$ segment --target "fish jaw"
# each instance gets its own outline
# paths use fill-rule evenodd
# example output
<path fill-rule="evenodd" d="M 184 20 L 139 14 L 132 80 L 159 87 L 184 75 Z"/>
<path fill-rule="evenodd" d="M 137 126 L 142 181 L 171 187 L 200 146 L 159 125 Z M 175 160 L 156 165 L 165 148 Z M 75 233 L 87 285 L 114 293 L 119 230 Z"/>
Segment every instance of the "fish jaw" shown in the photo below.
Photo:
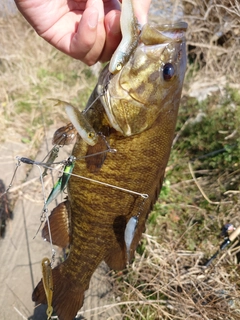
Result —
<path fill-rule="evenodd" d="M 125 136 L 129 136 L 137 134 L 149 128 L 157 118 L 160 112 L 164 112 L 165 100 L 170 99 L 171 93 L 182 89 L 183 82 L 186 68 L 186 56 L 185 33 L 187 25 L 178 23 L 179 24 L 168 26 L 164 25 L 159 27 L 145 25 L 139 37 L 140 43 L 128 61 L 124 66 L 121 71 L 114 75 L 108 75 L 97 87 L 98 93 L 105 91 L 101 99 L 110 123 L 114 128 Z M 165 80 L 164 75 L 166 64 L 172 64 L 174 73 L 171 79 Z"/>

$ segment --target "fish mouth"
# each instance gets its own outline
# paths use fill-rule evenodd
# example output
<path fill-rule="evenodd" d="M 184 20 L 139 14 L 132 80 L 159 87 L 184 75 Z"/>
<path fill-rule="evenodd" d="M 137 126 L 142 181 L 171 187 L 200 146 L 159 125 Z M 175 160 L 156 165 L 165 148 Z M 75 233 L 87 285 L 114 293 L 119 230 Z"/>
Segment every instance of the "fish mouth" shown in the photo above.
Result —
<path fill-rule="evenodd" d="M 152 44 L 153 45 L 162 44 L 170 42 L 178 42 L 185 41 L 185 33 L 187 29 L 188 26 L 186 22 L 176 22 L 178 23 L 170 24 L 164 24 L 160 25 L 155 23 L 149 24 L 144 25 L 141 31 L 140 37 L 140 41 L 146 45 Z"/>
<path fill-rule="evenodd" d="M 178 22 L 174 24 L 166 24 L 159 26 L 154 27 L 163 35 L 167 38 L 171 40 L 171 41 L 176 40 L 183 40 L 184 37 L 185 39 L 185 33 L 187 29 L 188 25 L 186 22 Z"/>
<path fill-rule="evenodd" d="M 187 23 L 183 21 L 181 21 L 171 24 L 164 24 L 160 25 L 154 24 L 155 28 L 159 30 L 160 32 L 160 30 L 164 31 L 165 30 L 170 31 L 181 30 L 186 31 L 188 26 L 188 24 Z"/>

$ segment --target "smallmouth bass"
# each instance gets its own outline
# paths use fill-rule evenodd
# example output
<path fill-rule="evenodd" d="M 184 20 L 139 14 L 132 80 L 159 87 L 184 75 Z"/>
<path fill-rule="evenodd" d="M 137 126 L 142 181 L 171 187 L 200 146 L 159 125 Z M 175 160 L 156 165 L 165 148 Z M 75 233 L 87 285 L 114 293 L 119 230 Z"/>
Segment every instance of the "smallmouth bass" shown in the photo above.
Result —
<path fill-rule="evenodd" d="M 100 134 L 95 145 L 90 145 L 78 135 L 72 154 L 76 159 L 73 172 L 68 184 L 68 199 L 55 208 L 49 219 L 51 227 L 53 243 L 59 246 L 60 230 L 65 241 L 61 241 L 61 246 L 70 245 L 69 254 L 66 260 L 52 270 L 53 282 L 53 294 L 52 305 L 60 320 L 72 320 L 84 302 L 84 291 L 88 289 L 90 278 L 102 259 L 113 269 L 119 270 L 125 268 L 128 262 L 132 260 L 134 253 L 145 227 L 145 222 L 161 190 L 165 169 L 168 161 L 174 134 L 186 65 L 185 39 L 184 35 L 187 26 L 184 22 L 171 25 L 144 25 L 137 37 L 137 44 L 123 57 L 116 52 L 115 59 L 120 59 L 120 66 L 115 60 L 116 72 L 110 74 L 108 65 L 104 68 L 86 107 L 84 115 L 96 133 Z M 41 280 L 33 292 L 33 300 L 39 303 L 47 303 L 42 282 Z M 129 227 L 130 236 L 125 234 L 127 224 L 132 217 L 137 217 L 136 228 Z M 107 145 L 116 150 L 115 154 L 107 151 Z M 87 179 L 83 179 L 73 175 L 81 175 Z M 47 232 L 45 227 L 44 233 L 46 237 Z M 130 240 L 125 244 L 125 238 Z"/>

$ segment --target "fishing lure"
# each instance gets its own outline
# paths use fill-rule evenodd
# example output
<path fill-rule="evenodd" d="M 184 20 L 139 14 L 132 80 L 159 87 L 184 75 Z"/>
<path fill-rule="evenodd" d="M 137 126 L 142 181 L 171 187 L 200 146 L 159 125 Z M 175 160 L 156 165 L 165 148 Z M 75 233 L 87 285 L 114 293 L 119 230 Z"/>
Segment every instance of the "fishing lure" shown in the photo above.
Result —
<path fill-rule="evenodd" d="M 51 264 L 50 260 L 47 258 L 43 258 L 42 261 L 42 277 L 44 289 L 47 301 L 48 309 L 47 307 L 46 313 L 48 317 L 47 319 L 50 320 L 53 312 L 52 302 L 53 292 L 53 280 Z"/>
<path fill-rule="evenodd" d="M 46 168 L 48 167 L 52 167 L 51 166 L 55 160 L 58 156 L 59 150 L 59 146 L 57 145 L 55 145 L 49 153 L 49 156 L 47 160 L 46 165 L 47 167 L 45 167 L 43 174 L 42 172 L 42 177 L 43 177 L 47 175 L 47 170 L 50 168 Z M 43 162 L 45 159 L 44 157 L 44 159 Z"/>
<path fill-rule="evenodd" d="M 71 174 L 73 170 L 76 158 L 74 156 L 70 156 L 67 160 L 67 162 L 64 168 L 64 171 L 62 176 L 61 187 L 61 191 L 63 191 L 67 184 L 71 176 Z"/>
<path fill-rule="evenodd" d="M 79 111 L 77 108 L 67 102 L 55 99 L 50 99 L 56 101 L 58 106 L 65 107 L 65 110 L 71 122 L 79 134 L 82 138 L 88 145 L 93 146 L 97 143 L 98 139 L 98 135 L 88 121 L 84 113 Z"/>
<path fill-rule="evenodd" d="M 129 264 L 130 260 L 130 248 L 135 234 L 138 222 L 138 216 L 134 216 L 130 218 L 126 226 L 124 234 L 124 238 L 126 246 L 127 257 L 127 261 Z"/>
<path fill-rule="evenodd" d="M 46 201 L 46 202 L 45 206 L 49 205 L 64 189 L 66 186 L 71 176 L 71 174 L 73 170 L 76 158 L 72 156 L 70 156 L 67 160 L 62 175 L 55 184 L 50 193 Z"/>
<path fill-rule="evenodd" d="M 120 18 L 120 24 L 122 35 L 122 39 L 118 47 L 114 53 L 110 61 L 109 66 L 109 71 L 114 74 L 120 71 L 125 63 L 129 60 L 129 58 L 134 50 L 138 44 L 138 38 L 139 32 L 138 23 L 133 11 L 132 1 L 122 1 L 122 11 L 123 13 Z"/>
<path fill-rule="evenodd" d="M 65 164 L 65 178 L 62 183 L 57 182 L 53 188 L 57 189 L 62 186 L 62 190 L 63 190 L 67 183 L 73 170 L 74 165 L 73 163 L 71 167 L 71 162 L 78 160 L 82 160 L 88 158 L 94 157 L 103 154 L 110 152 L 108 153 L 115 153 L 118 151 L 115 149 L 110 147 L 110 146 L 105 138 L 104 134 L 100 134 L 107 148 L 108 149 L 104 150 L 80 157 L 76 158 L 72 156 L 69 157 L 67 161 L 66 160 L 57 162 L 53 162 L 50 164 Z M 31 158 L 21 157 L 17 156 L 16 158 L 17 160 L 16 167 L 14 171 L 10 182 L 8 186 L 5 191 L 1 194 L 0 193 L 0 198 L 1 198 L 6 194 L 8 193 L 11 188 L 18 169 L 20 167 L 21 163 L 33 165 L 40 167 L 40 166 L 46 169 L 51 169 L 58 170 L 49 166 L 49 163 L 46 163 L 30 159 Z M 43 177 L 42 173 L 40 177 Z M 53 149 L 57 147 L 56 145 Z M 58 148 L 60 145 L 59 143 Z M 74 127 L 73 130 L 75 130 Z M 57 151 L 56 148 L 55 151 Z M 63 135 L 64 137 L 64 132 Z M 60 140 L 60 135 L 59 138 Z M 56 186 L 59 185 L 58 187 Z"/>
<path fill-rule="evenodd" d="M 58 144 L 57 145 L 63 146 L 66 145 L 73 144 L 77 134 L 77 132 L 72 123 L 69 123 L 65 126 L 61 127 L 55 131 L 55 132 L 52 139 L 52 144 L 54 145 Z"/>

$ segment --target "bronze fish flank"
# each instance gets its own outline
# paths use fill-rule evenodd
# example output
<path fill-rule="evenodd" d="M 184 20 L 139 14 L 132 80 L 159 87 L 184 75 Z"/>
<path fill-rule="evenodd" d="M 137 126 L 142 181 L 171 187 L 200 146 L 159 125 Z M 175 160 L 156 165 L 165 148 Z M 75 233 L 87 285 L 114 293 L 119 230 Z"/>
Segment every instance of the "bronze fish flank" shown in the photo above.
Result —
<path fill-rule="evenodd" d="M 87 180 L 74 176 L 70 178 L 68 185 L 68 200 L 61 204 L 54 210 L 50 220 L 53 242 L 58 245 L 61 231 L 65 240 L 62 246 L 70 245 L 69 255 L 65 261 L 53 269 L 53 296 L 52 305 L 60 320 L 72 320 L 83 304 L 84 292 L 88 287 L 91 276 L 99 264 L 103 259 L 112 269 L 123 269 L 132 258 L 145 227 L 145 221 L 159 195 L 172 143 L 186 66 L 185 40 L 184 35 L 187 26 L 184 22 L 173 25 L 156 26 L 147 24 L 143 27 L 138 37 L 138 42 L 119 72 L 112 75 L 106 67 L 102 72 L 97 85 L 84 112 L 90 124 L 99 135 L 98 141 L 94 146 L 90 146 L 78 136 L 72 153 L 76 158 L 73 174 L 80 175 L 93 180 Z M 133 217 L 137 217 L 136 229 L 132 230 L 127 252 L 124 236 L 127 223 Z M 47 303 L 42 282 L 41 280 L 33 292 L 33 300 L 39 303 Z M 100 153 L 107 149 L 107 143 L 117 151 L 114 153 Z M 143 194 L 149 195 L 146 199 Z M 45 227 L 44 232 L 47 239 Z"/>

